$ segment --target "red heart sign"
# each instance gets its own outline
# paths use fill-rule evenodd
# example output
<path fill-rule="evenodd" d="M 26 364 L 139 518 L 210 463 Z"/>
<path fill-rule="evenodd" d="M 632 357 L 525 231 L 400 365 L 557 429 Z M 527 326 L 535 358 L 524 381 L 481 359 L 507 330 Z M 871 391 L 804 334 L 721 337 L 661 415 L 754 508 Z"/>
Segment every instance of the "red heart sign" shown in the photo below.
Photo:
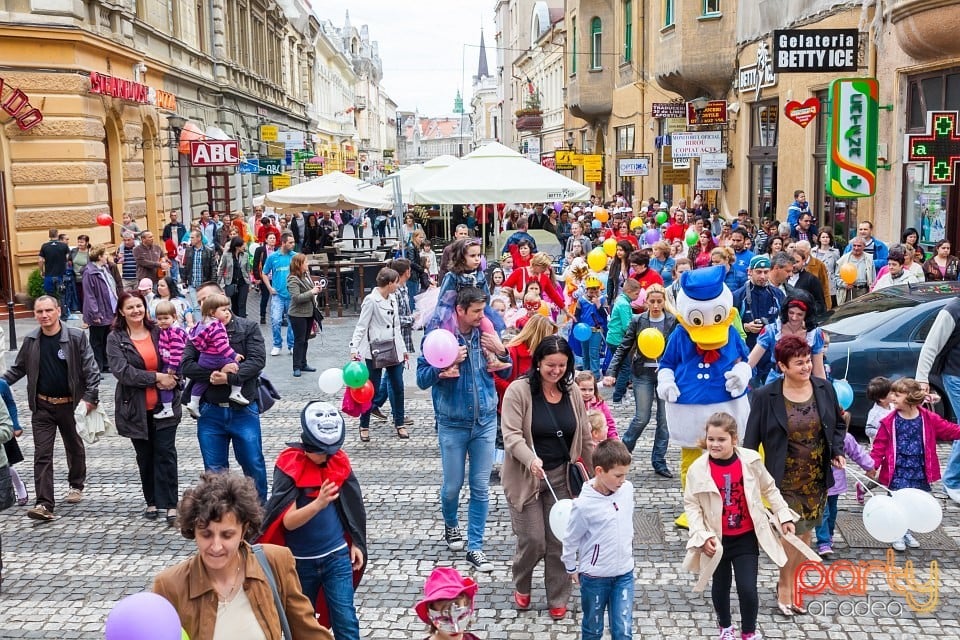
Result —
<path fill-rule="evenodd" d="M 805 128 L 819 113 L 820 103 L 817 98 L 811 97 L 802 103 L 795 101 L 791 101 L 787 102 L 784 109 L 786 117 Z"/>

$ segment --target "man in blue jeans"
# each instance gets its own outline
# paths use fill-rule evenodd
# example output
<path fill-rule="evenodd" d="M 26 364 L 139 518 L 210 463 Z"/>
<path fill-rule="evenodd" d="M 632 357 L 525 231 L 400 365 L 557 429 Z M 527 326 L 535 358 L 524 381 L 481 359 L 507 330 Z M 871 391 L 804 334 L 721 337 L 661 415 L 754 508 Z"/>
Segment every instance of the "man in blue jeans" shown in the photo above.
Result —
<path fill-rule="evenodd" d="M 259 411 L 257 402 L 259 377 L 265 365 L 265 344 L 256 321 L 233 316 L 226 325 L 230 345 L 233 350 L 244 356 L 237 372 L 228 374 L 221 371 L 211 371 L 198 365 L 199 354 L 194 346 L 188 341 L 182 360 L 182 372 L 189 380 L 206 382 L 210 385 L 202 397 L 197 427 L 197 435 L 205 470 L 217 472 L 229 469 L 229 449 L 232 442 L 236 458 L 245 475 L 253 479 L 261 501 L 265 503 L 267 498 L 267 477 L 262 445 Z M 197 299 L 200 305 L 210 295 L 215 293 L 224 294 L 216 283 L 206 283 L 197 289 Z M 251 404 L 244 406 L 231 402 L 229 398 L 231 385 L 239 385 L 243 395 Z"/>
<path fill-rule="evenodd" d="M 960 298 L 955 298 L 939 312 L 924 342 L 918 361 L 917 370 L 915 378 L 925 392 L 929 392 L 929 377 L 933 374 L 940 374 L 944 391 L 955 414 L 960 412 Z M 942 479 L 945 490 L 950 498 L 956 502 L 960 502 L 960 441 L 955 441 Z"/>
<path fill-rule="evenodd" d="M 458 292 L 456 308 L 457 336 L 460 348 L 454 364 L 444 369 L 432 366 L 422 354 L 418 359 L 417 384 L 422 389 L 431 388 L 441 455 L 442 470 L 441 507 L 444 520 L 444 537 L 450 551 L 460 551 L 465 547 L 458 519 L 459 496 L 466 475 L 466 461 L 469 456 L 469 499 L 466 560 L 478 571 L 491 572 L 495 566 L 484 555 L 483 544 L 489 501 L 489 480 L 492 467 L 497 425 L 497 396 L 492 375 L 488 370 L 484 350 L 494 353 L 503 362 L 510 362 L 509 353 L 495 333 L 482 333 L 480 327 L 487 301 L 486 295 L 477 287 L 465 287 Z M 503 379 L 509 379 L 510 367 L 495 372 Z"/>
<path fill-rule="evenodd" d="M 271 356 L 280 355 L 283 344 L 281 334 L 283 321 L 288 313 L 291 299 L 287 284 L 287 280 L 290 270 L 290 263 L 295 252 L 295 242 L 293 234 L 288 231 L 281 234 L 279 250 L 273 252 L 265 261 L 261 276 L 263 283 L 267 288 L 271 297 L 270 315 L 273 340 L 273 347 L 271 351 Z M 294 338 L 292 326 L 287 326 L 287 345 L 288 353 L 292 355 Z"/>

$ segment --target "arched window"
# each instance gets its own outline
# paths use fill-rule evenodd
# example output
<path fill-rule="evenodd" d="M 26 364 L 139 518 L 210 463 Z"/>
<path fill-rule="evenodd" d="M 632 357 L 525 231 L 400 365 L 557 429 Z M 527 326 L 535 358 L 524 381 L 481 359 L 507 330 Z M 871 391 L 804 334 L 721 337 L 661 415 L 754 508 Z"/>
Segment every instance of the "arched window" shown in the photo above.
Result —
<path fill-rule="evenodd" d="M 591 69 L 599 69 L 602 67 L 601 60 L 602 28 L 601 18 L 595 16 L 591 21 Z"/>

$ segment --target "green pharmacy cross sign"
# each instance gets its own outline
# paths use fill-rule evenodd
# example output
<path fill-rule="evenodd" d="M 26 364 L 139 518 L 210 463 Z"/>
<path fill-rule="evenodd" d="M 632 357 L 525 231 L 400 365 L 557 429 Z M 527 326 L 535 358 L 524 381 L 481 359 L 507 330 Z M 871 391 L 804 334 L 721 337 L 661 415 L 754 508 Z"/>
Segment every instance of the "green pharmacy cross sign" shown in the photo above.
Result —
<path fill-rule="evenodd" d="M 879 95 L 878 81 L 874 78 L 846 78 L 833 81 L 829 89 L 830 113 L 827 141 L 828 154 L 826 171 L 827 175 L 826 191 L 836 198 L 856 198 L 873 196 L 876 189 Z"/>
<path fill-rule="evenodd" d="M 925 184 L 948 185 L 956 184 L 956 167 L 960 160 L 960 135 L 957 128 L 958 112 L 932 111 L 927 113 L 927 133 L 906 135 L 906 154 L 907 162 L 925 163 L 926 167 L 926 175 Z"/>

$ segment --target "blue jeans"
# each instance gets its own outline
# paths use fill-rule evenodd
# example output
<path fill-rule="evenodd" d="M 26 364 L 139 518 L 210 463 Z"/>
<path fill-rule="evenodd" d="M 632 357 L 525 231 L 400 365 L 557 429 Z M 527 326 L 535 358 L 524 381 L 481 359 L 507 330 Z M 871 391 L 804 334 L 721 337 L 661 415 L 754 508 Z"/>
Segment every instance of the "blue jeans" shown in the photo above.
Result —
<path fill-rule="evenodd" d="M 267 478 L 262 446 L 259 412 L 256 401 L 247 406 L 234 409 L 204 402 L 200 406 L 200 415 L 197 425 L 197 436 L 205 469 L 214 472 L 229 470 L 229 447 L 232 440 L 234 454 L 243 471 L 244 475 L 253 479 L 261 501 L 265 504 L 267 497 Z"/>
<path fill-rule="evenodd" d="M 621 402 L 626 393 L 628 383 L 631 379 L 632 375 L 632 369 L 630 361 L 630 357 L 627 357 L 625 362 L 622 365 L 619 373 L 617 377 L 612 398 L 612 402 Z"/>
<path fill-rule="evenodd" d="M 373 368 L 373 361 L 368 359 L 366 364 L 370 373 L 370 379 L 376 391 L 371 405 L 371 409 L 380 407 L 389 396 L 395 427 L 400 428 L 404 426 L 404 397 L 403 374 L 404 362 L 382 369 Z M 361 415 L 360 428 L 365 429 L 369 428 L 370 410 Z"/>
<path fill-rule="evenodd" d="M 664 470 L 668 468 L 665 457 L 669 441 L 669 433 L 666 422 L 665 411 L 665 403 L 656 394 L 657 381 L 655 377 L 648 375 L 633 377 L 633 387 L 635 402 L 635 415 L 622 439 L 625 445 L 632 454 L 637 441 L 647 425 L 650 419 L 653 402 L 657 402 L 657 409 L 656 430 L 651 455 L 652 466 L 656 470 Z"/>
<path fill-rule="evenodd" d="M 282 320 L 287 314 L 289 310 L 291 300 L 274 294 L 271 298 L 270 318 L 272 330 L 273 346 L 280 349 L 283 345 L 281 333 L 282 329 Z M 292 350 L 294 343 L 294 336 L 293 329 L 288 322 L 287 333 L 287 347 Z"/>
<path fill-rule="evenodd" d="M 832 544 L 838 508 L 838 495 L 828 495 L 822 520 L 820 525 L 816 527 L 816 540 L 818 545 Z"/>
<path fill-rule="evenodd" d="M 349 556 L 349 548 L 344 548 L 321 558 L 305 559 L 296 559 L 296 568 L 302 591 L 315 608 L 321 588 L 330 618 L 330 625 L 338 640 L 360 640 L 359 623 L 354 602 L 353 574 Z"/>
<path fill-rule="evenodd" d="M 411 277 L 406 284 L 410 307 L 411 312 L 415 310 L 415 296 L 419 294 L 420 290 L 420 285 L 419 281 Z"/>
<path fill-rule="evenodd" d="M 596 578 L 580 573 L 580 588 L 582 607 L 582 640 L 601 640 L 604 626 L 603 615 L 605 610 L 609 611 L 611 640 L 632 640 L 632 611 L 634 599 L 634 577 L 632 572 L 620 576 Z"/>
<path fill-rule="evenodd" d="M 960 439 L 954 442 L 942 479 L 944 487 L 954 490 L 960 490 Z M 960 413 L 960 376 L 946 375 L 942 375 L 944 390 L 955 413 Z"/>
<path fill-rule="evenodd" d="M 582 342 L 583 360 L 583 370 L 592 372 L 596 380 L 600 380 L 601 374 L 602 362 L 600 354 L 602 341 L 602 333 L 598 331 L 593 331 L 589 340 Z"/>
<path fill-rule="evenodd" d="M 459 497 L 466 473 L 467 456 L 469 456 L 469 480 L 470 492 L 468 512 L 467 551 L 479 551 L 483 549 L 484 535 L 489 503 L 489 480 L 492 467 L 497 426 L 496 413 L 489 416 L 481 416 L 479 424 L 465 428 L 438 424 L 438 435 L 442 466 L 441 507 L 445 525 L 449 527 L 459 526 L 458 515 Z"/>

